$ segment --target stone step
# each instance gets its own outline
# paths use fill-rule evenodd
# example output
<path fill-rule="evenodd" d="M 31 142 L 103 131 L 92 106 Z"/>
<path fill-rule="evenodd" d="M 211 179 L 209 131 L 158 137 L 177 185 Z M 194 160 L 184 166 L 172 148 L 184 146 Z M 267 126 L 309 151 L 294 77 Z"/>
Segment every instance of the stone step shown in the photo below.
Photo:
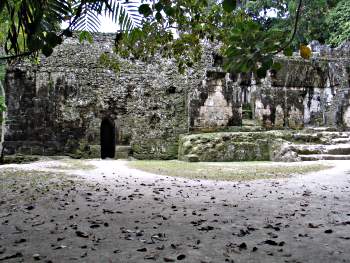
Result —
<path fill-rule="evenodd" d="M 327 150 L 325 153 L 336 155 L 350 155 L 350 144 L 336 144 L 338 145 L 334 145 L 326 146 L 326 150 Z"/>
<path fill-rule="evenodd" d="M 292 139 L 297 141 L 308 142 L 320 142 L 320 140 L 321 136 L 320 136 L 316 133 L 317 134 L 301 133 L 297 133 L 292 135 Z"/>
<path fill-rule="evenodd" d="M 350 132 L 342 131 L 325 131 L 321 132 L 313 133 L 316 134 L 319 136 L 323 136 L 338 137 L 347 138 L 345 137 L 350 137 Z"/>
<path fill-rule="evenodd" d="M 131 150 L 131 146 L 129 145 L 116 145 L 115 150 L 117 152 L 130 152 Z"/>
<path fill-rule="evenodd" d="M 302 161 L 309 161 L 326 160 L 350 160 L 350 155 L 339 155 L 321 154 L 315 154 L 313 155 L 299 155 Z"/>
<path fill-rule="evenodd" d="M 242 126 L 261 126 L 257 124 L 256 120 L 250 119 L 242 119 Z"/>
<path fill-rule="evenodd" d="M 128 159 L 130 157 L 132 150 L 131 151 L 131 146 L 127 145 L 116 145 L 115 150 L 115 159 Z"/>
<path fill-rule="evenodd" d="M 348 132 L 334 132 L 326 131 L 324 132 L 316 132 L 314 133 L 300 132 L 293 134 L 292 137 L 293 140 L 308 143 L 316 143 L 327 144 L 340 143 L 344 142 L 345 143 L 350 142 L 350 133 Z M 335 140 L 334 142 L 332 141 Z"/>
<path fill-rule="evenodd" d="M 349 138 L 349 134 L 347 133 L 341 132 L 341 133 L 334 135 L 338 138 Z"/>
<path fill-rule="evenodd" d="M 350 145 L 350 138 L 348 137 L 346 138 L 335 138 L 331 140 L 331 144 L 340 144 L 349 143 Z"/>
<path fill-rule="evenodd" d="M 300 155 L 308 155 L 319 154 L 338 155 L 350 155 L 350 144 L 345 144 L 327 145 L 323 145 L 319 144 L 315 145 L 302 144 L 300 145 L 292 145 L 292 149 L 298 153 Z"/>
<path fill-rule="evenodd" d="M 338 128 L 332 127 L 305 127 L 304 131 L 305 129 L 305 131 L 314 132 L 331 131 L 335 131 L 336 133 L 337 129 Z"/>

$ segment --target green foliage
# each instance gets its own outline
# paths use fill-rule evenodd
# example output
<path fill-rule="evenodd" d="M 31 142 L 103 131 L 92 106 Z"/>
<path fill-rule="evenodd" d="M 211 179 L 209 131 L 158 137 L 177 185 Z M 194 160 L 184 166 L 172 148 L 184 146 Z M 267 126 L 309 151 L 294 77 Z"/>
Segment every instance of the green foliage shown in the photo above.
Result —
<path fill-rule="evenodd" d="M 93 37 L 90 32 L 86 31 L 82 31 L 81 33 L 80 31 L 79 38 L 79 42 L 81 43 L 85 40 L 89 42 L 90 44 L 93 43 Z"/>
<path fill-rule="evenodd" d="M 0 15 L 4 14 L 8 16 L 8 26 L 7 35 L 5 43 L 5 49 L 6 53 L 15 52 L 13 53 L 27 52 L 28 50 L 35 51 L 42 49 L 46 55 L 52 54 L 52 47 L 60 43 L 63 40 L 57 36 L 55 32 L 59 29 L 58 25 L 59 19 L 62 19 L 61 14 L 68 14 L 69 10 L 69 6 L 67 2 L 63 1 L 58 3 L 54 1 L 47 1 L 41 0 L 33 1 L 15 0 L 9 1 L 4 0 L 2 5 L 0 7 Z M 53 37 L 54 34 L 57 37 Z"/>
<path fill-rule="evenodd" d="M 264 77 L 269 69 L 279 70 L 280 65 L 273 63 L 273 55 L 282 52 L 287 56 L 291 56 L 294 50 L 301 44 L 316 39 L 322 42 L 328 41 L 335 44 L 349 37 L 349 1 L 345 0 L 244 0 L 156 0 L 152 1 L 144 0 L 67 0 L 2 0 L 0 6 L 0 18 L 4 16 L 7 23 L 0 27 L 0 39 L 5 36 L 5 51 L 10 54 L 37 54 L 41 51 L 44 55 L 49 56 L 55 46 L 61 43 L 64 36 L 72 36 L 72 29 L 81 31 L 79 40 L 92 42 L 91 32 L 96 31 L 99 26 L 98 14 L 106 14 L 122 27 L 116 36 L 115 47 L 116 53 L 125 58 L 146 60 L 155 59 L 155 54 L 168 58 L 174 58 L 180 71 L 183 72 L 202 57 L 202 43 L 221 44 L 220 53 L 224 58 L 224 66 L 227 70 L 235 72 L 254 72 L 259 77 Z M 113 58 L 102 55 L 101 63 L 118 71 L 117 62 L 112 62 Z M 58 25 L 63 21 L 69 21 L 68 29 L 60 30 Z M 267 15 L 274 9 L 275 16 Z M 330 13 L 328 24 L 325 16 Z"/>
<path fill-rule="evenodd" d="M 296 38 L 293 45 L 298 47 L 299 43 L 309 43 L 313 40 L 317 40 L 321 43 L 325 43 L 329 37 L 330 31 L 328 30 L 326 21 L 327 15 L 336 1 L 322 0 L 309 0 L 304 2 L 304 4 L 299 24 Z"/>
<path fill-rule="evenodd" d="M 3 13 L 5 14 L 0 14 L 0 41 L 1 47 L 5 42 L 6 38 L 6 34 L 8 30 L 9 26 L 9 19 L 8 14 L 7 14 Z"/>
<path fill-rule="evenodd" d="M 2 114 L 5 110 L 6 112 L 6 107 L 5 98 L 3 92 L 2 82 L 0 79 L 0 94 L 1 92 L 0 97 L 0 124 L 2 124 L 3 120 L 3 114 Z"/>
<path fill-rule="evenodd" d="M 278 68 L 272 61 L 273 54 L 290 47 L 286 43 L 290 34 L 289 29 L 285 30 L 274 28 L 267 29 L 247 14 L 242 5 L 238 6 L 237 1 L 227 0 L 221 2 L 210 0 L 184 0 L 172 1 L 160 0 L 153 4 L 142 4 L 139 8 L 139 12 L 145 17 L 140 28 L 118 35 L 116 43 L 116 52 L 126 58 L 146 60 L 152 59 L 156 53 L 166 58 L 175 58 L 180 72 L 184 72 L 186 68 L 191 66 L 201 58 L 202 52 L 201 42 L 222 43 L 220 52 L 225 58 L 225 68 L 230 71 L 237 72 L 246 72 L 251 71 L 256 72 L 258 76 L 266 76 L 266 72 L 273 67 Z M 173 35 L 173 30 L 177 30 L 177 34 Z M 285 53 L 291 56 L 291 51 Z"/>
<path fill-rule="evenodd" d="M 338 46 L 339 45 L 343 42 L 347 40 L 350 40 L 350 2 L 347 0 L 341 0 L 336 6 L 329 14 L 327 18 L 327 23 L 329 28 L 330 36 L 328 40 L 329 43 L 334 46 Z"/>
<path fill-rule="evenodd" d="M 0 82 L 1 84 L 4 80 L 5 76 L 6 66 L 5 64 L 0 62 Z"/>
<path fill-rule="evenodd" d="M 5 111 L 6 111 L 5 97 L 4 96 L 0 96 L 0 113 L 4 112 Z"/>
<path fill-rule="evenodd" d="M 136 27 L 140 24 L 141 19 L 138 13 L 136 6 L 139 2 L 136 0 L 123 1 L 119 0 L 95 0 L 93 1 L 75 0 L 73 10 L 75 9 L 77 10 L 75 18 L 73 25 L 72 29 L 78 31 L 97 32 L 100 25 L 100 21 L 98 15 L 103 14 L 108 16 L 115 22 L 119 24 L 121 30 L 129 30 Z"/>
<path fill-rule="evenodd" d="M 327 16 L 340 0 L 303 0 L 301 14 L 299 21 L 295 39 L 293 40 L 292 45 L 294 49 L 298 48 L 300 43 L 309 43 L 313 40 L 317 40 L 322 43 L 327 42 L 331 31 L 329 29 L 326 22 Z M 248 1 L 247 8 L 248 12 L 252 17 L 266 28 L 268 29 L 272 28 L 293 30 L 298 2 L 300 0 L 287 0 L 283 1 L 267 0 L 260 0 L 258 1 Z M 273 9 L 275 16 L 270 16 L 266 15 Z"/>
<path fill-rule="evenodd" d="M 152 10 L 149 5 L 150 4 L 144 4 L 140 5 L 139 9 L 139 13 L 143 15 L 145 17 L 147 17 L 151 15 L 152 14 Z"/>
<path fill-rule="evenodd" d="M 236 0 L 223 0 L 222 6 L 223 6 L 224 11 L 229 12 L 231 12 L 235 10 L 236 6 Z"/>
<path fill-rule="evenodd" d="M 46 56 L 51 55 L 54 47 L 60 44 L 65 36 L 68 37 L 72 36 L 72 30 L 76 30 L 86 32 L 97 32 L 100 23 L 97 15 L 104 14 L 110 16 L 115 22 L 119 23 L 122 30 L 129 30 L 140 24 L 141 17 L 134 5 L 139 1 L 133 0 L 129 0 L 124 3 L 120 0 L 33 0 L 29 1 L 25 0 L 1 0 L 0 9 L 0 19 L 6 23 L 1 23 L 0 30 L 0 42 L 4 44 L 4 48 L 6 53 L 13 56 L 30 55 L 37 56 L 40 51 Z M 66 29 L 61 30 L 60 25 L 63 21 L 67 21 L 69 25 Z M 87 33 L 83 33 L 80 39 L 92 40 Z"/>
<path fill-rule="evenodd" d="M 120 69 L 120 65 L 119 61 L 115 58 L 113 58 L 109 55 L 105 53 L 101 54 L 101 55 L 99 59 L 99 62 L 101 65 L 110 69 L 117 73 L 119 73 Z"/>
<path fill-rule="evenodd" d="M 266 31 L 262 29 L 261 25 L 249 18 L 237 20 L 229 34 L 229 38 L 226 45 L 223 46 L 223 51 L 227 59 L 225 66 L 228 71 L 235 72 L 256 72 L 258 77 L 262 78 L 266 76 L 267 71 L 273 67 L 273 52 L 279 49 L 279 48 L 283 43 L 287 36 L 285 32 L 275 29 L 271 29 Z M 278 68 L 275 64 L 273 68 Z"/>

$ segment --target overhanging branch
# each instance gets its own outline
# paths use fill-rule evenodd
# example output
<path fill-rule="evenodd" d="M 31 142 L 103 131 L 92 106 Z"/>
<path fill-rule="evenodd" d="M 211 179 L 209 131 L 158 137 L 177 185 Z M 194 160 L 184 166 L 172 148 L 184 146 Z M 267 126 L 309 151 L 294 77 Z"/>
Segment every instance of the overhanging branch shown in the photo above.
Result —
<path fill-rule="evenodd" d="M 290 45 L 294 39 L 297 31 L 299 21 L 301 10 L 302 4 L 302 0 L 299 0 L 298 6 L 297 10 L 296 15 L 294 26 L 293 33 L 291 37 L 288 42 L 287 42 L 277 50 L 274 54 L 274 55 L 277 54 L 282 51 Z"/>

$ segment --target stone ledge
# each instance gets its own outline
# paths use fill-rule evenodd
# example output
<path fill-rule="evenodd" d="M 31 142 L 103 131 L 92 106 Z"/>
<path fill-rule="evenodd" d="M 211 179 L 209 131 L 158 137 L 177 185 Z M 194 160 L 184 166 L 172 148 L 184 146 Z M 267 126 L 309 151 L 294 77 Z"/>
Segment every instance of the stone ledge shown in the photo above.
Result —
<path fill-rule="evenodd" d="M 350 158 L 350 144 L 344 142 L 338 138 L 350 140 L 350 134 L 343 132 L 329 132 L 327 131 L 312 133 L 308 130 L 299 131 L 285 130 L 273 130 L 275 131 L 252 132 L 235 132 L 207 133 L 184 135 L 180 136 L 179 145 L 179 152 L 178 159 L 188 161 L 194 160 L 199 161 L 271 161 L 291 162 L 312 159 L 314 154 L 323 155 L 330 159 L 329 155 L 341 155 L 341 158 Z M 330 145 L 336 138 L 341 142 L 334 145 Z M 307 153 L 310 157 L 304 157 Z"/>

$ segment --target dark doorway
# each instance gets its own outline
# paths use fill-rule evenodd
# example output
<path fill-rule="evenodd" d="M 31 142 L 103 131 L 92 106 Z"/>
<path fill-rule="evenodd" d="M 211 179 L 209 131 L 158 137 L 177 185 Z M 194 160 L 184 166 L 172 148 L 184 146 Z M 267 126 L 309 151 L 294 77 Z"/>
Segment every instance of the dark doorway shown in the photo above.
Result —
<path fill-rule="evenodd" d="M 100 130 L 101 153 L 101 159 L 110 158 L 114 158 L 115 154 L 116 136 L 115 126 L 113 122 L 106 118 L 102 120 Z"/>

